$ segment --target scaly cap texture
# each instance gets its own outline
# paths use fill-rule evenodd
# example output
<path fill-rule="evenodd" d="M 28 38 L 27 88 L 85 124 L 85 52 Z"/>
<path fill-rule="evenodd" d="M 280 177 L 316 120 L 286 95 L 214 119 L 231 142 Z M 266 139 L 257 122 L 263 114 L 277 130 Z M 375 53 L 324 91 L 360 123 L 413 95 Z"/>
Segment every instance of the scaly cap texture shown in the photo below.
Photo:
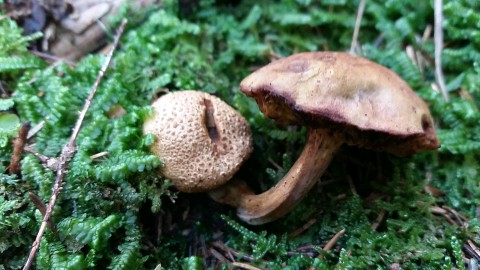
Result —
<path fill-rule="evenodd" d="M 154 115 L 144 123 L 144 133 L 154 133 L 155 141 L 151 148 L 152 152 L 159 156 L 164 165 L 160 173 L 173 181 L 175 186 L 182 192 L 202 192 L 210 190 L 224 184 L 237 172 L 241 165 L 248 157 L 253 149 L 251 135 L 251 131 L 247 122 L 237 111 L 215 96 L 202 92 L 189 90 L 169 93 L 161 97 L 153 103 Z"/>

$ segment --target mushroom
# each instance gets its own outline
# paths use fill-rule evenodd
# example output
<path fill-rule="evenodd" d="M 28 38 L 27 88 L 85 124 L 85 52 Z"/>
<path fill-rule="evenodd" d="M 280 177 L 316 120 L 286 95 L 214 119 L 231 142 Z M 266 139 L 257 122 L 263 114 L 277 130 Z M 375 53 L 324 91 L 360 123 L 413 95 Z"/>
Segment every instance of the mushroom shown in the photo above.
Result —
<path fill-rule="evenodd" d="M 222 185 L 232 177 L 251 153 L 252 147 L 251 131 L 247 122 L 237 111 L 215 96 L 199 91 L 188 90 L 184 91 L 172 92 L 162 96 L 153 103 L 154 112 L 153 116 L 145 121 L 143 128 L 145 134 L 152 133 L 155 137 L 155 141 L 150 148 L 152 152 L 162 159 L 163 165 L 160 170 L 161 174 L 170 179 L 178 190 L 189 193 L 209 191 Z"/>
<path fill-rule="evenodd" d="M 440 147 L 429 110 L 425 102 L 414 93 L 404 80 L 389 69 L 363 58 L 340 52 L 307 52 L 293 55 L 273 62 L 251 74 L 241 82 L 240 88 L 247 96 L 255 98 L 261 111 L 267 116 L 282 124 L 308 125 L 308 138 L 303 150 L 298 159 L 286 175 L 275 186 L 260 194 L 244 194 L 233 184 L 228 184 L 212 193 L 218 202 L 223 200 L 237 207 L 237 214 L 244 221 L 251 224 L 263 224 L 277 219 L 285 215 L 297 205 L 317 181 L 326 169 L 339 147 L 344 143 L 373 150 L 384 151 L 400 156 L 412 154 L 425 150 L 432 150 Z M 238 197 L 232 204 L 231 197 Z"/>

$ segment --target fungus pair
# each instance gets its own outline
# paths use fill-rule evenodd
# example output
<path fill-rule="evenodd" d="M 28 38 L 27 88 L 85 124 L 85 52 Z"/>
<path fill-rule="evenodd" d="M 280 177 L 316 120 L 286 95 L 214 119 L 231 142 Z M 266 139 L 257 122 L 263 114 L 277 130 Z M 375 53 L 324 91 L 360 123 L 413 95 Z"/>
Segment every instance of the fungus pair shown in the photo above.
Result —
<path fill-rule="evenodd" d="M 170 93 L 160 98 L 154 105 L 155 117 L 145 123 L 145 133 L 154 133 L 157 138 L 152 151 L 161 157 L 165 165 L 161 173 L 171 179 L 180 191 L 191 192 L 208 191 L 213 199 L 236 207 L 238 216 L 249 224 L 263 224 L 282 217 L 296 206 L 319 179 L 342 144 L 346 144 L 403 156 L 440 147 L 431 116 L 426 103 L 415 94 L 401 78 L 389 69 L 365 59 L 345 53 L 327 52 L 308 52 L 294 55 L 273 62 L 251 74 L 240 83 L 240 90 L 248 96 L 255 98 L 261 111 L 268 117 L 287 125 L 304 125 L 308 127 L 308 139 L 301 154 L 288 173 L 275 186 L 260 194 L 255 194 L 240 180 L 226 182 L 235 174 L 252 150 L 251 133 L 246 121 L 240 114 L 217 98 L 205 93 L 190 91 Z"/>

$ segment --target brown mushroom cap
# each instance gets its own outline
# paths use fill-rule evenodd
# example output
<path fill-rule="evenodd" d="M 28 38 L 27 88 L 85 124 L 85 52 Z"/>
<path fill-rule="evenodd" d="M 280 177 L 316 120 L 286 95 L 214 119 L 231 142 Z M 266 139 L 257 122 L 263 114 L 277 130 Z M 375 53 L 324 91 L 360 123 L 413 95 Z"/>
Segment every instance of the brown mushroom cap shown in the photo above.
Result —
<path fill-rule="evenodd" d="M 392 71 L 380 65 L 363 58 L 340 52 L 308 52 L 297 54 L 275 61 L 251 74 L 241 82 L 240 89 L 247 95 L 255 98 L 262 112 L 267 116 L 285 124 L 307 124 L 311 126 L 340 128 L 345 135 L 346 143 L 379 150 L 385 150 L 398 155 L 412 154 L 423 150 L 439 148 L 439 144 L 428 107 L 401 78 Z"/>
<path fill-rule="evenodd" d="M 241 165 L 248 157 L 252 150 L 251 132 L 248 123 L 237 111 L 218 98 L 207 93 L 189 90 L 169 93 L 161 97 L 153 103 L 154 115 L 144 123 L 144 134 L 151 133 L 155 135 L 155 142 L 151 147 L 151 151 L 161 158 L 164 165 L 161 170 L 162 174 L 173 181 L 174 185 L 182 192 L 202 192 L 210 190 L 224 184 L 237 172 Z"/>

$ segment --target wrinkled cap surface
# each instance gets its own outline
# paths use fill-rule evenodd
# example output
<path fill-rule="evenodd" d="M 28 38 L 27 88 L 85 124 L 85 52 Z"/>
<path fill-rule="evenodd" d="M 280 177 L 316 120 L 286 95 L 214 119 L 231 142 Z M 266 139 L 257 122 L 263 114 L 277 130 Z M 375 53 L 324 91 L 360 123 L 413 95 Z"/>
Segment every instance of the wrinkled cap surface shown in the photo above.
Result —
<path fill-rule="evenodd" d="M 263 114 L 284 124 L 304 124 L 318 126 L 331 126 L 335 129 L 345 131 L 347 143 L 380 150 L 385 150 L 398 155 L 412 154 L 423 150 L 439 148 L 439 142 L 436 136 L 433 121 L 426 103 L 394 72 L 380 65 L 363 58 L 340 52 L 307 52 L 293 55 L 271 63 L 251 74 L 242 81 L 240 87 L 245 94 L 256 99 Z"/>
<path fill-rule="evenodd" d="M 164 165 L 161 172 L 164 176 L 172 180 L 174 184 L 181 192 L 202 192 L 210 190 L 224 184 L 237 172 L 241 165 L 248 157 L 252 150 L 251 131 L 247 122 L 237 111 L 218 98 L 207 93 L 196 91 L 181 91 L 169 93 L 161 97 L 153 103 L 154 115 L 144 123 L 144 134 L 151 133 L 155 135 L 155 141 L 150 150 L 160 157 Z"/>

